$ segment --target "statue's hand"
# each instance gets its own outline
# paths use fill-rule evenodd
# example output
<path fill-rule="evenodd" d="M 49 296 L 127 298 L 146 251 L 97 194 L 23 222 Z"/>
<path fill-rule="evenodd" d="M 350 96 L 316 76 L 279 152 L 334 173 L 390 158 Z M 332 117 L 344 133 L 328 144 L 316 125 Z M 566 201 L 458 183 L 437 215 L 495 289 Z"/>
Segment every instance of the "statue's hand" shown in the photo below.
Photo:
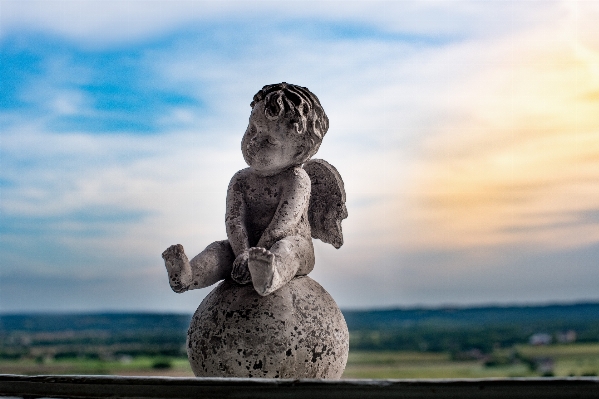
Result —
<path fill-rule="evenodd" d="M 247 284 L 251 282 L 251 275 L 248 267 L 249 251 L 244 251 L 234 260 L 231 276 L 233 280 L 240 284 Z"/>
<path fill-rule="evenodd" d="M 169 277 L 169 282 L 174 292 L 183 292 L 187 290 L 189 286 L 191 278 L 191 271 L 188 259 L 184 252 L 184 247 L 180 244 L 169 246 L 162 254 Z"/>

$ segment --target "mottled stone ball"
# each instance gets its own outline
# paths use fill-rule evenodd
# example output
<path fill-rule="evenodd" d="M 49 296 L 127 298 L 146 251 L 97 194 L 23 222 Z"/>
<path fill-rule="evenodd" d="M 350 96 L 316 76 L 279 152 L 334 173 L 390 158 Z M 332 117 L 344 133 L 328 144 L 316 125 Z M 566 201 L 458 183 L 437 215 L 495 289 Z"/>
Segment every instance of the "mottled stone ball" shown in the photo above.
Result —
<path fill-rule="evenodd" d="M 240 285 L 230 280 L 223 281 L 206 297 L 195 312 L 188 331 L 187 344 L 188 357 L 194 374 L 199 377 L 249 377 L 272 378 L 314 378 L 337 379 L 341 377 L 346 364 L 349 346 L 349 336 L 345 320 L 334 300 L 317 282 L 306 276 L 295 278 L 280 289 L 264 297 L 258 295 L 251 284 Z"/>

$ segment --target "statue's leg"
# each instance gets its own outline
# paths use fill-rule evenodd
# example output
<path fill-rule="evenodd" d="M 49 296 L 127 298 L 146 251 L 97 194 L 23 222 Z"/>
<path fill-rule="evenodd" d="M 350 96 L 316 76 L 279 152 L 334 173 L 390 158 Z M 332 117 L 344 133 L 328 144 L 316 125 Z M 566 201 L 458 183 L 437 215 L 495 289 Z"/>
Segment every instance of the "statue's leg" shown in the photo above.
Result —
<path fill-rule="evenodd" d="M 256 247 L 250 249 L 248 265 L 252 279 L 253 286 L 258 293 L 263 296 L 270 294 L 280 288 L 288 282 L 295 276 L 308 274 L 313 268 L 315 262 L 314 251 L 311 239 L 307 239 L 300 236 L 289 236 L 277 242 L 268 250 L 264 248 Z"/>
<path fill-rule="evenodd" d="M 231 272 L 233 262 L 235 258 L 231 246 L 227 240 L 213 242 L 190 261 L 185 254 L 182 245 L 178 244 L 170 247 L 162 254 L 169 277 L 169 282 L 173 291 L 180 293 L 185 291 L 207 287 L 229 276 Z"/>

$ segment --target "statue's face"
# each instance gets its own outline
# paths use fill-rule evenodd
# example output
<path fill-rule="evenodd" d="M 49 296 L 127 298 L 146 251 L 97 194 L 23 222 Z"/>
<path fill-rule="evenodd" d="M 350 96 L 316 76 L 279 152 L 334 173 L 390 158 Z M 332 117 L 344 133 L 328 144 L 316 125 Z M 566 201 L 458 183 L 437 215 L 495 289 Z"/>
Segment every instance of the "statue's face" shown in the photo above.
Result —
<path fill-rule="evenodd" d="M 272 175 L 305 161 L 306 149 L 304 145 L 304 136 L 296 132 L 294 126 L 287 118 L 283 117 L 273 121 L 266 117 L 264 111 L 264 104 L 261 100 L 253 108 L 247 129 L 242 140 L 242 151 L 245 160 L 249 167 L 262 175 Z"/>

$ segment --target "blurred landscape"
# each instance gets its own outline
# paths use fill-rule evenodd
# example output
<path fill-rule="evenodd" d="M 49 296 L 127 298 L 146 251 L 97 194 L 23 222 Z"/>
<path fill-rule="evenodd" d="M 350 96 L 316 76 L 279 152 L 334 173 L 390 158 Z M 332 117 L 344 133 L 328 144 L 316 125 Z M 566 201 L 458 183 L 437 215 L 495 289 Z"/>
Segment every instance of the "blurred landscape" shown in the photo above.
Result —
<path fill-rule="evenodd" d="M 343 311 L 350 331 L 350 354 L 344 378 L 463 378 L 549 376 L 596 376 L 599 372 L 599 302 L 567 305 L 455 308 L 426 308 L 350 311 Z M 93 314 L 5 314 L 0 316 L 0 374 L 93 374 L 193 376 L 186 357 L 185 338 L 191 314 L 117 313 L 97 313 Z"/>

